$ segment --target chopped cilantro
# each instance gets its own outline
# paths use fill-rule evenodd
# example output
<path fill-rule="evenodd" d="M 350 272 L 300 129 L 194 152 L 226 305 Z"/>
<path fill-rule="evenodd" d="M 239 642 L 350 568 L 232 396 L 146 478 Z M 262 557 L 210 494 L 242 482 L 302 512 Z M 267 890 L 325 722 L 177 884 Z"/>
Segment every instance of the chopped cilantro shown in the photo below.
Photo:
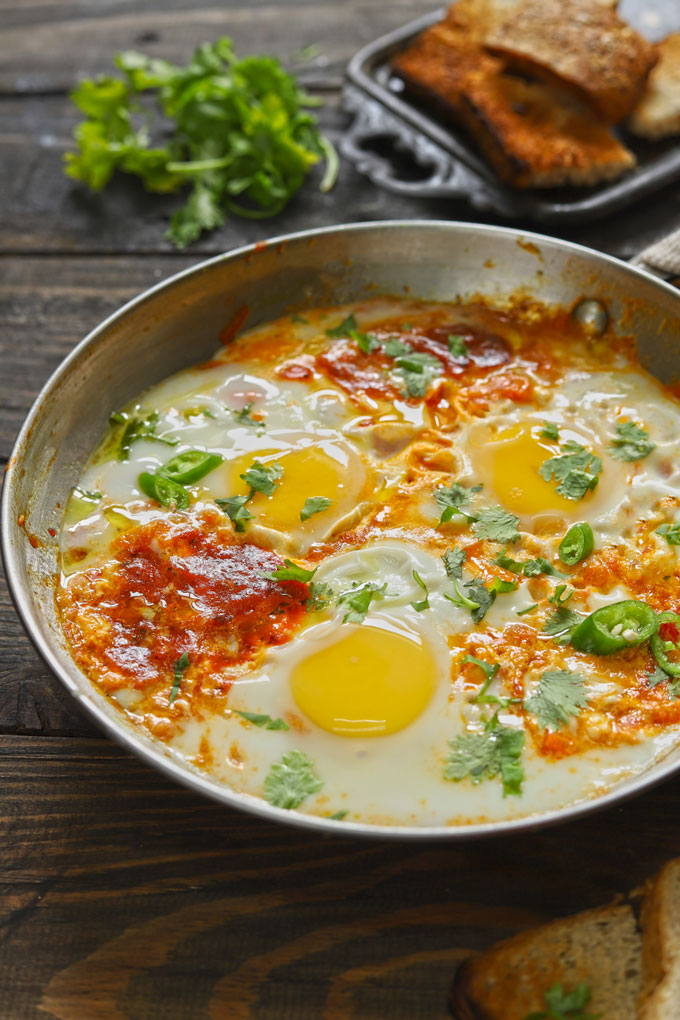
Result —
<path fill-rule="evenodd" d="M 93 490 L 86 490 L 78 486 L 76 486 L 73 491 L 73 496 L 85 502 L 92 502 L 94 503 L 99 501 L 103 498 L 103 494 L 101 492 Z"/>
<path fill-rule="evenodd" d="M 446 523 L 456 514 L 460 514 L 470 521 L 477 520 L 477 515 L 465 511 L 461 508 L 469 503 L 475 493 L 481 491 L 482 485 L 467 487 L 455 481 L 447 488 L 442 486 L 437 489 L 434 496 L 436 503 L 442 512 L 440 518 L 439 525 Z"/>
<path fill-rule="evenodd" d="M 296 808 L 306 797 L 319 791 L 324 783 L 314 774 L 314 762 L 300 750 L 293 750 L 283 756 L 282 761 L 273 763 L 264 783 L 264 797 L 271 804 L 288 810 Z"/>
<path fill-rule="evenodd" d="M 608 449 L 608 453 L 614 458 L 625 461 L 637 461 L 649 455 L 655 448 L 655 444 L 651 442 L 646 431 L 633 422 L 627 422 L 616 426 L 616 435 Z"/>
<path fill-rule="evenodd" d="M 520 610 L 516 610 L 516 615 L 521 616 L 525 615 L 531 612 L 537 608 L 539 604 L 535 603 Z"/>
<path fill-rule="evenodd" d="M 546 574 L 552 576 L 562 577 L 567 576 L 555 568 L 549 561 L 542 557 L 521 561 L 515 560 L 508 555 L 505 550 L 495 558 L 494 562 L 505 569 L 515 573 L 520 574 L 526 577 L 533 577 L 542 574 Z"/>
<path fill-rule="evenodd" d="M 371 354 L 373 351 L 381 346 L 380 342 L 374 335 L 356 330 L 350 330 L 350 338 L 354 340 L 362 351 L 367 354 Z"/>
<path fill-rule="evenodd" d="M 547 620 L 542 629 L 542 632 L 551 636 L 562 634 L 572 630 L 577 624 L 581 622 L 582 617 L 577 613 L 569 609 L 564 606 L 560 605 Z"/>
<path fill-rule="evenodd" d="M 174 679 L 169 698 L 169 703 L 173 704 L 177 697 L 179 692 L 183 674 L 190 664 L 188 653 L 185 651 L 174 663 Z"/>
<path fill-rule="evenodd" d="M 448 344 L 450 352 L 454 358 L 462 360 L 466 362 L 469 361 L 469 355 L 467 345 L 464 338 L 460 335 L 456 334 L 449 334 L 448 339 Z"/>
<path fill-rule="evenodd" d="M 457 578 L 454 581 L 454 586 L 456 594 L 452 595 L 448 593 L 444 593 L 445 598 L 455 604 L 458 608 L 467 609 L 472 612 L 479 609 L 479 603 L 468 597 L 461 591 Z"/>
<path fill-rule="evenodd" d="M 418 602 L 411 602 L 410 605 L 415 611 L 420 612 L 430 608 L 428 592 L 426 585 L 416 570 L 414 568 L 412 572 L 414 579 L 418 585 L 424 592 L 424 598 Z"/>
<path fill-rule="evenodd" d="M 362 623 L 367 613 L 372 600 L 383 598 L 387 587 L 386 583 L 380 586 L 373 582 L 367 582 L 361 586 L 357 585 L 347 592 L 341 593 L 338 597 L 338 604 L 346 604 L 347 610 L 342 622 L 357 623 Z"/>
<path fill-rule="evenodd" d="M 443 775 L 444 779 L 457 782 L 469 777 L 474 784 L 496 777 L 500 773 L 503 784 L 503 796 L 512 795 L 519 796 L 524 775 L 520 762 L 524 741 L 524 732 L 505 726 L 498 727 L 481 733 L 468 732 L 449 741 L 450 752 L 447 757 Z"/>
<path fill-rule="evenodd" d="M 245 529 L 245 521 L 252 519 L 252 516 L 247 508 L 247 504 L 251 496 L 242 495 L 221 499 L 216 499 L 215 502 L 228 516 L 235 525 L 235 530 L 242 533 Z"/>
<path fill-rule="evenodd" d="M 602 469 L 602 462 L 598 457 L 574 441 L 568 441 L 560 447 L 562 453 L 545 461 L 539 469 L 539 474 L 547 481 L 555 480 L 558 484 L 556 489 L 557 493 L 575 501 L 580 500 L 598 484 L 598 475 Z"/>
<path fill-rule="evenodd" d="M 669 678 L 668 674 L 659 666 L 657 665 L 652 673 L 647 676 L 647 681 L 650 688 L 653 688 L 662 682 L 667 681 Z"/>
<path fill-rule="evenodd" d="M 273 495 L 277 484 L 283 474 L 283 467 L 276 461 L 268 468 L 258 461 L 254 461 L 250 468 L 247 469 L 245 473 L 239 476 L 251 487 L 250 499 L 254 492 L 260 492 L 267 496 Z"/>
<path fill-rule="evenodd" d="M 600 1020 L 604 1014 L 594 1014 L 583 1012 L 583 1008 L 587 1005 L 591 998 L 591 989 L 584 983 L 579 983 L 571 992 L 566 993 L 560 982 L 555 982 L 544 994 L 547 1009 L 531 1012 L 523 1020 Z"/>
<path fill-rule="evenodd" d="M 581 674 L 565 670 L 551 670 L 543 673 L 536 692 L 533 696 L 525 700 L 524 705 L 526 710 L 536 715 L 541 728 L 553 731 L 559 729 L 569 721 L 570 716 L 578 714 L 581 708 L 588 703 L 582 689 L 585 679 Z"/>
<path fill-rule="evenodd" d="M 358 331 L 358 325 L 354 315 L 350 314 L 341 322 L 335 327 L 326 330 L 326 335 L 331 338 L 337 339 L 349 337 L 352 331 Z"/>
<path fill-rule="evenodd" d="M 441 558 L 444 564 L 447 576 L 452 579 L 462 579 L 462 570 L 463 566 L 466 561 L 466 554 L 464 550 L 458 547 L 452 547 L 443 554 Z"/>
<path fill-rule="evenodd" d="M 496 596 L 496 591 L 487 589 L 479 578 L 476 578 L 466 584 L 465 587 L 476 604 L 475 608 L 471 609 L 471 614 L 473 622 L 478 623 L 482 620 L 488 610 L 494 603 Z"/>
<path fill-rule="evenodd" d="M 548 600 L 551 603 L 561 606 L 569 600 L 574 593 L 574 588 L 568 588 L 567 584 L 562 583 L 557 585 L 553 593 Z"/>
<path fill-rule="evenodd" d="M 308 497 L 300 513 L 300 518 L 303 522 L 307 520 L 313 515 L 324 511 L 331 506 L 332 500 L 326 497 Z"/>
<path fill-rule="evenodd" d="M 289 559 L 284 559 L 284 566 L 278 568 L 274 571 L 263 575 L 269 579 L 276 580 L 290 580 L 303 583 L 307 583 L 312 579 L 318 568 L 315 568 L 311 571 L 299 566 Z"/>
<path fill-rule="evenodd" d="M 510 543 L 519 540 L 519 533 L 517 529 L 519 518 L 507 512 L 500 507 L 496 506 L 482 509 L 473 525 L 473 531 L 479 539 L 486 539 L 497 542 Z"/>
<path fill-rule="evenodd" d="M 306 603 L 306 609 L 310 612 L 323 610 L 332 602 L 335 597 L 335 593 L 327 583 L 311 581 L 309 584 L 310 595 Z"/>
<path fill-rule="evenodd" d="M 253 427 L 264 427 L 262 422 L 257 421 L 252 417 L 251 412 L 254 405 L 254 401 L 250 401 L 242 408 L 238 410 L 232 410 L 232 414 L 236 421 L 241 424 Z"/>
<path fill-rule="evenodd" d="M 466 654 L 462 660 L 462 663 L 470 663 L 480 668 L 483 672 L 485 676 L 485 680 L 481 688 L 473 699 L 471 703 L 485 704 L 490 703 L 499 703 L 499 699 L 495 697 L 486 695 L 486 692 L 498 672 L 500 668 L 500 663 L 490 664 L 471 655 Z"/>
<path fill-rule="evenodd" d="M 400 340 L 396 336 L 388 339 L 384 345 L 384 350 L 386 355 L 391 358 L 395 358 L 407 355 L 413 350 L 410 344 Z"/>
<path fill-rule="evenodd" d="M 414 350 L 411 345 L 396 338 L 390 338 L 384 345 L 384 351 L 387 356 L 394 359 L 395 365 L 402 375 L 406 389 L 405 396 L 425 397 L 428 387 L 434 378 L 443 372 L 442 362 L 436 357 L 428 353 Z"/>
<path fill-rule="evenodd" d="M 124 424 L 119 441 L 117 458 L 121 461 L 128 460 L 133 443 L 143 439 L 161 443 L 171 446 L 177 445 L 179 441 L 177 438 L 170 438 L 156 435 L 160 415 L 158 411 L 153 411 L 147 417 L 131 416 L 124 412 L 114 412 L 110 417 L 110 421 L 115 424 Z"/>
<path fill-rule="evenodd" d="M 281 718 L 272 719 L 271 715 L 236 710 L 236 714 L 256 726 L 268 730 L 290 730 L 288 724 Z"/>
<path fill-rule="evenodd" d="M 348 810 L 338 810 L 329 816 L 329 819 L 332 820 L 340 821 L 344 820 L 348 813 Z"/>
<path fill-rule="evenodd" d="M 559 437 L 559 430 L 556 423 L 545 421 L 540 433 L 541 437 L 554 441 L 557 441 Z"/>
<path fill-rule="evenodd" d="M 655 529 L 656 533 L 663 536 L 670 545 L 680 545 L 680 522 L 676 522 L 671 524 L 666 523 Z"/>
<path fill-rule="evenodd" d="M 516 590 L 518 586 L 517 581 L 506 581 L 496 576 L 491 583 L 490 591 L 497 594 L 506 593 Z"/>

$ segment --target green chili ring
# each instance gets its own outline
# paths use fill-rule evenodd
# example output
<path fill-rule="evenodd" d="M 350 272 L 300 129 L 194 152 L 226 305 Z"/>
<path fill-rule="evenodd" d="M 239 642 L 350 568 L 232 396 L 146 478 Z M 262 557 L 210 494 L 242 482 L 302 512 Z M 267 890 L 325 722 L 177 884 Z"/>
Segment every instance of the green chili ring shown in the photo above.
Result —
<path fill-rule="evenodd" d="M 188 509 L 189 504 L 189 495 L 183 487 L 170 479 L 158 474 L 152 474 L 145 472 L 138 476 L 138 485 L 144 494 L 165 506 L 174 504 L 178 510 Z"/>
<path fill-rule="evenodd" d="M 644 603 L 633 600 L 625 600 L 601 608 L 592 613 L 576 627 L 571 636 L 571 644 L 576 650 L 601 655 L 612 654 L 641 644 L 656 635 L 659 625 L 659 617 L 653 609 Z"/>
<path fill-rule="evenodd" d="M 586 522 L 579 522 L 570 527 L 560 543 L 559 548 L 560 559 L 566 564 L 570 566 L 578 564 L 594 551 L 594 536 L 590 524 Z"/>
<path fill-rule="evenodd" d="M 661 669 L 669 675 L 675 677 L 680 675 L 680 661 L 676 662 L 672 662 L 669 658 L 664 647 L 664 641 L 657 632 L 650 638 L 650 647 L 656 661 Z M 670 622 L 676 624 L 680 630 L 680 615 L 672 612 L 664 612 L 658 615 L 659 625 Z M 677 649 L 678 644 L 674 643 Z"/>
<path fill-rule="evenodd" d="M 174 457 L 161 467 L 157 473 L 181 485 L 187 485 L 198 481 L 221 464 L 223 459 L 221 455 L 213 454 L 198 450 L 188 450 Z"/>

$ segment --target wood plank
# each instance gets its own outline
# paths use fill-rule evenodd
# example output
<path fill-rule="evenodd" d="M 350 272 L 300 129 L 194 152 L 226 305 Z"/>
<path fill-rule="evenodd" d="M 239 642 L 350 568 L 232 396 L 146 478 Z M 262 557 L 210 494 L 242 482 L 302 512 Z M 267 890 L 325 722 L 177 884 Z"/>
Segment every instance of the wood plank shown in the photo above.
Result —
<path fill-rule="evenodd" d="M 143 5 L 126 2 L 99 4 L 11 4 L 3 14 L 3 31 L 0 40 L 0 92 L 68 91 L 79 77 L 110 71 L 112 55 L 121 50 L 143 47 L 145 52 L 179 63 L 186 63 L 193 47 L 226 34 L 233 38 L 238 53 L 271 53 L 295 69 L 307 84 L 340 85 L 347 59 L 364 44 L 438 6 L 430 0 L 345 0 L 340 4 L 316 2 L 267 2 L 209 3 L 189 7 L 180 1 L 148 0 Z M 297 55 L 308 44 L 318 44 L 321 52 L 311 61 L 301 61 Z"/>
<path fill-rule="evenodd" d="M 446 989 L 461 956 L 525 926 L 607 901 L 644 879 L 667 857 L 678 853 L 677 780 L 590 819 L 501 841 L 430 845 L 323 839 L 232 812 L 174 786 L 108 742 L 53 738 L 1 737 L 3 781 L 0 791 L 0 859 L 4 939 L 0 945 L 3 1016 L 24 1020 L 48 1016 L 66 1020 L 191 1020 L 204 1017 L 259 1020 L 324 1017 L 334 1020 L 444 1020 Z"/>

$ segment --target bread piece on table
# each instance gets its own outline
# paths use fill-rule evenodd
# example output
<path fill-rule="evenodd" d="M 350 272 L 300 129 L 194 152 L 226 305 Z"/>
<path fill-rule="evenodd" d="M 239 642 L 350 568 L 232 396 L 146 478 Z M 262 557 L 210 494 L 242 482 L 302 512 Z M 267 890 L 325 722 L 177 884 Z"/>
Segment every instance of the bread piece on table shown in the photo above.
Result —
<path fill-rule="evenodd" d="M 677 1020 L 680 1016 L 680 858 L 668 862 L 654 879 L 647 884 L 641 912 L 643 992 L 640 1005 L 639 1020 Z"/>
<path fill-rule="evenodd" d="M 502 70 L 502 62 L 483 51 L 460 25 L 445 23 L 436 24 L 427 29 L 409 46 L 392 60 L 392 67 L 416 96 L 435 105 L 438 112 L 447 118 L 455 118 L 459 107 L 460 92 L 468 76 L 473 72 L 492 76 Z"/>
<path fill-rule="evenodd" d="M 659 60 L 649 76 L 646 89 L 630 117 L 627 125 L 631 131 L 637 135 L 652 139 L 657 139 L 680 133 L 680 32 L 668 37 L 657 46 Z"/>
<path fill-rule="evenodd" d="M 524 0 L 503 18 L 495 19 L 484 30 L 483 42 L 493 52 L 503 57 L 510 69 L 567 87 L 584 100 L 608 123 L 617 123 L 630 113 L 644 90 L 648 75 L 657 60 L 655 48 L 618 17 L 614 10 L 589 0 Z M 487 15 L 482 18 L 486 26 Z"/>
<path fill-rule="evenodd" d="M 505 74 L 494 76 L 469 74 L 458 99 L 461 120 L 501 179 L 518 188 L 547 188 L 572 185 L 590 186 L 617 178 L 635 165 L 634 157 L 599 120 L 592 111 L 566 95 L 541 82 L 530 82 Z"/>
<path fill-rule="evenodd" d="M 601 1015 L 608 1020 L 637 1020 L 637 1002 L 642 988 L 640 939 L 632 909 L 627 905 L 612 905 L 591 910 L 524 932 L 494 946 L 479 956 L 466 959 L 457 972 L 451 995 L 451 1006 L 456 1020 L 523 1020 L 530 1012 L 545 1009 L 545 992 L 556 982 L 560 982 L 566 994 L 582 982 L 591 989 L 591 998 L 586 1008 L 587 1012 Z"/>

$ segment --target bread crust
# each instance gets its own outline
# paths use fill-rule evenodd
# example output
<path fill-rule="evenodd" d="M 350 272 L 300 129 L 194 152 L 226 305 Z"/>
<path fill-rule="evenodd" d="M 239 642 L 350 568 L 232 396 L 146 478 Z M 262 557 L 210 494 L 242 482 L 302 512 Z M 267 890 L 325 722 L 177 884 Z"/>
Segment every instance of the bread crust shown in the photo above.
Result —
<path fill-rule="evenodd" d="M 642 94 L 649 74 L 657 59 L 656 50 L 610 8 L 587 0 L 524 0 L 503 18 L 484 18 L 483 43 L 494 53 L 503 57 L 511 69 L 565 87 L 590 104 L 606 123 L 616 124 L 629 114 Z"/>
<path fill-rule="evenodd" d="M 643 991 L 640 1000 L 639 1020 L 675 1020 L 680 1014 L 680 857 L 668 862 L 654 878 L 647 883 L 641 911 Z"/>
<path fill-rule="evenodd" d="M 645 91 L 630 117 L 627 126 L 634 134 L 651 139 L 659 139 L 680 133 L 680 33 L 675 33 L 664 40 L 657 46 L 658 62 L 651 72 Z"/>

